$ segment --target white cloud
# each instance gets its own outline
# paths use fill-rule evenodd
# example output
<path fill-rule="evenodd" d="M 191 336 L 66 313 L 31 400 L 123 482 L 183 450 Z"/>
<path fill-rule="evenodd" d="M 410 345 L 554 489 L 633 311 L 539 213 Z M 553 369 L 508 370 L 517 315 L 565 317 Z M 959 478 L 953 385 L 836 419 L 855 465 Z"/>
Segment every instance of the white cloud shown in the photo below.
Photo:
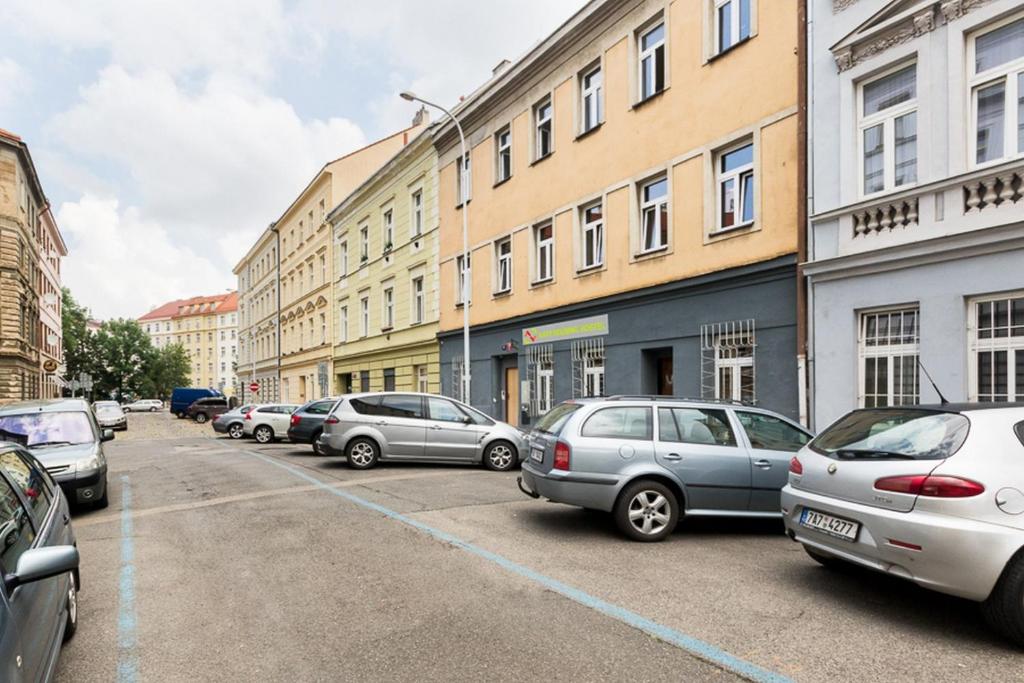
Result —
<path fill-rule="evenodd" d="M 174 238 L 160 224 L 145 218 L 137 207 L 120 208 L 118 200 L 86 194 L 78 202 L 64 202 L 58 210 L 57 219 L 72 254 L 63 263 L 63 280 L 79 301 L 90 307 L 94 315 L 105 319 L 113 317 L 138 317 L 153 307 L 174 299 L 201 293 L 212 294 L 234 286 L 233 275 L 201 252 Z M 197 283 L 202 283 L 202 290 L 197 292 Z"/>
<path fill-rule="evenodd" d="M 30 81 L 26 72 L 19 64 L 9 57 L 0 58 L 0 119 L 5 118 L 7 113 L 27 95 L 30 89 Z"/>

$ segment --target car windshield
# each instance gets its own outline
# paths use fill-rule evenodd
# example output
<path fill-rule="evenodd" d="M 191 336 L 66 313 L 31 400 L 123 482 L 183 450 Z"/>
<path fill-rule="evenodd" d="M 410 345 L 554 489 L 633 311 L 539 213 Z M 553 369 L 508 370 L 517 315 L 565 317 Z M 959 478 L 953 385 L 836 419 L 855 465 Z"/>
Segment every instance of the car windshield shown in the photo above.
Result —
<path fill-rule="evenodd" d="M 923 410 L 899 409 L 872 409 L 851 412 L 827 429 L 810 443 L 810 448 L 816 452 L 837 459 L 909 459 L 920 460 L 948 458 L 958 451 L 966 439 L 970 424 L 967 418 L 961 414 Z"/>
<path fill-rule="evenodd" d="M 536 425 L 535 429 L 542 432 L 553 434 L 559 434 L 569 418 L 574 412 L 582 407 L 580 404 L 569 402 L 563 402 L 553 408 L 542 416 Z"/>
<path fill-rule="evenodd" d="M 6 439 L 22 443 L 29 447 L 49 445 L 82 444 L 93 443 L 94 435 L 89 418 L 84 412 L 55 412 L 0 416 L 0 439 Z"/>

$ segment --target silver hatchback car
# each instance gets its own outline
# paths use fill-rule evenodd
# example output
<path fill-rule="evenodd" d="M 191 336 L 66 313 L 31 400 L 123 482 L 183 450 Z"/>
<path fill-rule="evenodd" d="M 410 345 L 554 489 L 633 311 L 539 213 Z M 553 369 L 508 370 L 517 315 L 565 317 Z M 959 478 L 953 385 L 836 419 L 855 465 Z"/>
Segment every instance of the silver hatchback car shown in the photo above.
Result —
<path fill-rule="evenodd" d="M 682 515 L 770 517 L 780 516 L 780 489 L 785 486 L 790 458 L 812 438 L 810 433 L 793 421 L 770 411 L 738 403 L 646 396 L 616 396 L 563 402 L 544 415 L 529 437 L 530 456 L 523 463 L 520 489 L 529 496 L 612 513 L 621 531 L 635 541 L 659 541 L 670 535 Z"/>
<path fill-rule="evenodd" d="M 443 396 L 415 393 L 382 392 L 347 395 L 340 399 L 325 421 L 318 443 L 322 453 L 329 456 L 346 457 L 350 466 L 357 469 L 367 469 L 381 462 L 394 461 L 482 464 L 490 470 L 508 471 L 520 462 L 525 452 L 524 435 L 514 427 L 494 420 L 469 406 Z"/>

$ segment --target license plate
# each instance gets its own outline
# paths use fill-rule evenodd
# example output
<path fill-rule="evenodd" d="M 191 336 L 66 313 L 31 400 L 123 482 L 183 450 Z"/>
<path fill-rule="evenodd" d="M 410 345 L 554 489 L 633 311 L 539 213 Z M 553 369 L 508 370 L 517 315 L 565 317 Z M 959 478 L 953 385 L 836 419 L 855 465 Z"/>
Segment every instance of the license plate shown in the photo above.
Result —
<path fill-rule="evenodd" d="M 544 456 L 544 450 L 541 448 L 532 448 L 531 451 L 531 459 L 538 462 L 543 462 Z"/>
<path fill-rule="evenodd" d="M 805 508 L 801 513 L 800 522 L 802 526 L 817 530 L 835 537 L 850 541 L 856 540 L 860 524 L 855 522 L 839 518 L 813 510 Z"/>

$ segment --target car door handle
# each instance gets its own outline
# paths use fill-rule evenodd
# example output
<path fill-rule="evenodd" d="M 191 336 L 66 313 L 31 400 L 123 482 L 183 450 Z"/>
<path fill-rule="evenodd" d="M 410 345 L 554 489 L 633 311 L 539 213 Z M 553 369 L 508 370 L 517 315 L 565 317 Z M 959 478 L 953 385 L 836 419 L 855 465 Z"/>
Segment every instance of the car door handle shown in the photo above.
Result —
<path fill-rule="evenodd" d="M 754 466 L 763 469 L 769 469 L 772 467 L 772 463 L 768 460 L 764 459 L 760 459 L 753 462 Z"/>
<path fill-rule="evenodd" d="M 444 429 L 439 425 L 431 425 L 430 429 L 437 431 Z"/>
<path fill-rule="evenodd" d="M 681 454 L 675 453 L 670 453 L 662 457 L 667 460 L 681 460 L 682 458 Z"/>
<path fill-rule="evenodd" d="M 389 424 L 384 420 L 380 420 L 376 422 L 376 424 L 381 426 Z"/>

